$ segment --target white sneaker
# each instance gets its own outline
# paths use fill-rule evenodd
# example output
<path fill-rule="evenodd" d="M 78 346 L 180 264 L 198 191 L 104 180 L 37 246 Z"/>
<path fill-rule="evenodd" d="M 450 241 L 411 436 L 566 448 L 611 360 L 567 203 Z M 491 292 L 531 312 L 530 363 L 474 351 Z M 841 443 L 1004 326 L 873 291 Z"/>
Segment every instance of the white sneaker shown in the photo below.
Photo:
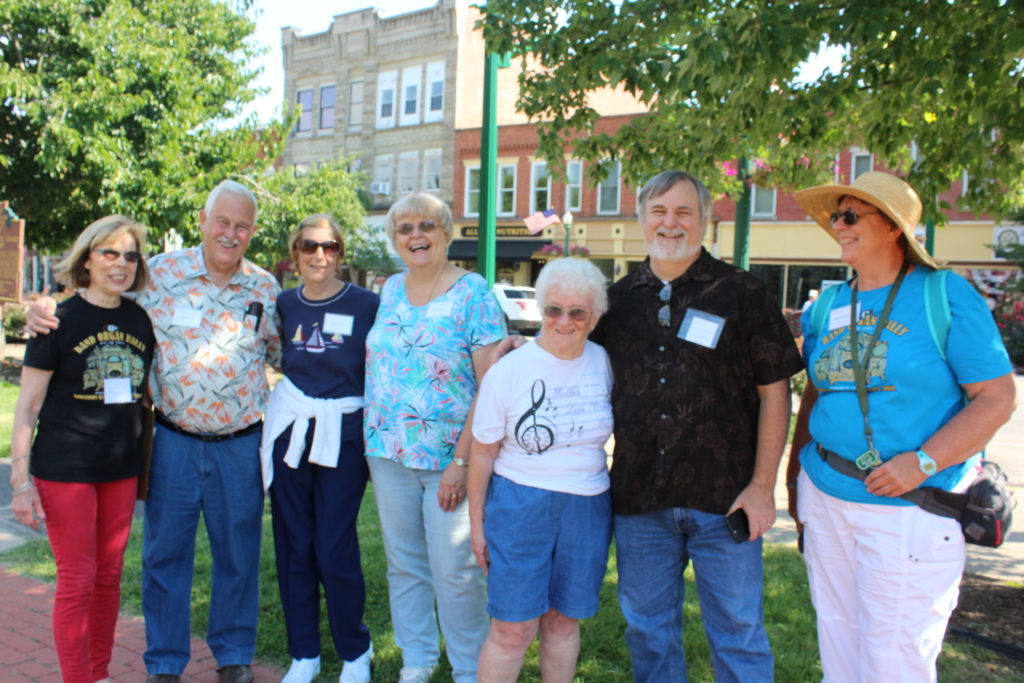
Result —
<path fill-rule="evenodd" d="M 403 666 L 400 673 L 399 683 L 426 683 L 428 682 L 437 665 L 425 667 L 411 667 Z"/>
<path fill-rule="evenodd" d="M 373 645 L 371 641 L 369 647 L 364 653 L 354 660 L 351 661 L 345 660 L 339 679 L 339 683 L 369 683 L 371 676 L 371 662 L 373 655 Z"/>
<path fill-rule="evenodd" d="M 280 683 L 310 683 L 321 671 L 320 656 L 314 658 L 293 659 L 289 670 L 282 679 Z"/>

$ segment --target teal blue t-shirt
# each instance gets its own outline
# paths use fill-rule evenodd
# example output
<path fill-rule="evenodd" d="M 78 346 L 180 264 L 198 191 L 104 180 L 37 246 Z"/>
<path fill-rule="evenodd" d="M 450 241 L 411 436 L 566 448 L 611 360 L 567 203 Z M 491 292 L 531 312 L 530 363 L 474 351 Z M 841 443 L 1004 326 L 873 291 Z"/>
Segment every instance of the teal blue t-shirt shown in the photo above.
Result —
<path fill-rule="evenodd" d="M 947 282 L 951 319 L 945 362 L 940 355 L 928 326 L 923 283 L 929 270 L 919 266 L 907 275 L 897 294 L 889 319 L 868 363 L 869 418 L 876 448 L 885 462 L 901 452 L 915 451 L 962 408 L 961 385 L 993 379 L 1013 371 L 994 320 L 981 295 L 963 278 L 950 272 Z M 900 505 L 912 504 L 901 499 L 871 495 L 861 481 L 834 471 L 814 449 L 817 442 L 851 461 L 868 449 L 852 371 L 849 330 L 851 287 L 845 282 L 832 302 L 830 314 L 824 317 L 820 338 L 811 325 L 813 306 L 803 313 L 804 339 L 803 351 L 809 378 L 820 392 L 810 417 L 811 442 L 801 451 L 801 465 L 818 488 L 834 497 L 855 502 Z M 858 343 L 865 347 L 889 293 L 889 286 L 859 293 Z M 941 470 L 921 484 L 951 491 L 977 461 L 976 455 L 964 463 Z"/>

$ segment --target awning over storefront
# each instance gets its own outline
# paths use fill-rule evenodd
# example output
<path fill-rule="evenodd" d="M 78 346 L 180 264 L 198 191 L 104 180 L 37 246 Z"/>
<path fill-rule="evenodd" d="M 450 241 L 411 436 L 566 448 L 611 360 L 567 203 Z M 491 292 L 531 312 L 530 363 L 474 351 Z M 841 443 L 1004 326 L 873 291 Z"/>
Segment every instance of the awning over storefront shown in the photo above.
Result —
<path fill-rule="evenodd" d="M 496 261 L 529 261 L 532 254 L 545 245 L 550 244 L 551 240 L 496 240 Z M 456 239 L 450 245 L 448 251 L 449 260 L 462 261 L 475 261 L 477 257 L 477 239 Z"/>

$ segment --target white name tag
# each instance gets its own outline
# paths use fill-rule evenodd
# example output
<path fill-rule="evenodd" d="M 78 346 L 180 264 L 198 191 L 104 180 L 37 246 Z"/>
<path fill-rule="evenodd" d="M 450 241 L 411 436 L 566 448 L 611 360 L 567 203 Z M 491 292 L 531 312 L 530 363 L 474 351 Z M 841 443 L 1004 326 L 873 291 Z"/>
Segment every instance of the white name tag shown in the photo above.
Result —
<path fill-rule="evenodd" d="M 330 334 L 339 334 L 345 336 L 351 336 L 353 328 L 353 316 L 344 314 L 325 313 L 322 328 L 325 333 Z"/>
<path fill-rule="evenodd" d="M 726 321 L 723 317 L 701 311 L 697 309 L 690 308 L 685 315 L 677 335 L 680 339 L 708 348 L 715 349 Z"/>
<path fill-rule="evenodd" d="M 453 304 L 449 301 L 436 301 L 429 304 L 426 314 L 428 318 L 447 317 L 451 315 Z"/>
<path fill-rule="evenodd" d="M 829 331 L 844 327 L 848 327 L 850 323 L 851 305 L 844 306 L 832 309 L 829 314 Z M 859 320 L 863 306 L 858 302 L 857 319 Z"/>
<path fill-rule="evenodd" d="M 202 310 L 188 307 L 183 307 L 179 306 L 175 308 L 172 320 L 172 325 L 192 328 L 201 326 L 202 316 Z"/>
<path fill-rule="evenodd" d="M 104 378 L 104 404 L 120 404 L 132 402 L 132 388 L 130 378 L 124 377 L 120 378 Z"/>

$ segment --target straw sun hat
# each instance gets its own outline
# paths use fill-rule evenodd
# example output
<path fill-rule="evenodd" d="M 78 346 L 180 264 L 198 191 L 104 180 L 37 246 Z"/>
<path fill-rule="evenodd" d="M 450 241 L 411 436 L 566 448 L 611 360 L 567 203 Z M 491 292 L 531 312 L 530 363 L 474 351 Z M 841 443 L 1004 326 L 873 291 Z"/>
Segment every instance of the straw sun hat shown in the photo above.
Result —
<path fill-rule="evenodd" d="M 889 173 L 874 171 L 861 174 L 851 185 L 830 184 L 797 191 L 795 197 L 798 205 L 834 239 L 838 242 L 838 238 L 830 223 L 829 216 L 839 208 L 840 199 L 845 196 L 851 196 L 874 206 L 888 216 L 903 233 L 909 246 L 906 256 L 909 261 L 935 268 L 940 267 L 915 236 L 915 229 L 921 219 L 922 205 L 916 192 L 904 181 Z"/>

